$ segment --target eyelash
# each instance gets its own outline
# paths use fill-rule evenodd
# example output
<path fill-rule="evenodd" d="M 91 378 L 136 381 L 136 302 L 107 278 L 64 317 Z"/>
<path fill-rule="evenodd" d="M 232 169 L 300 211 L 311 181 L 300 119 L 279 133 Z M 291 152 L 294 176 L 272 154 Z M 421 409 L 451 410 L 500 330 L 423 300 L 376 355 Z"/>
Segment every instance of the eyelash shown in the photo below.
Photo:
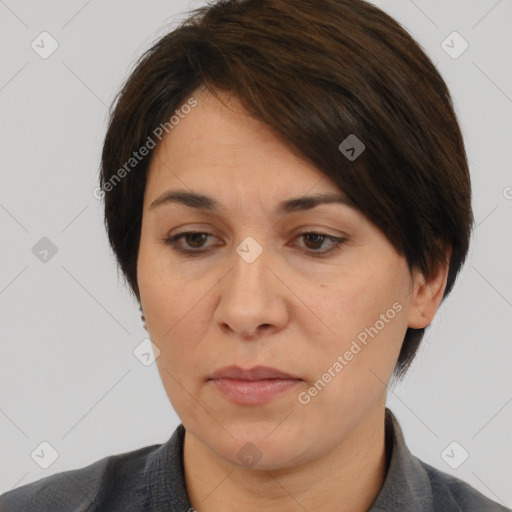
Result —
<path fill-rule="evenodd" d="M 343 244 L 347 241 L 347 238 L 340 238 L 317 232 L 312 231 L 308 231 L 297 234 L 296 238 L 297 238 L 309 235 L 317 235 L 334 242 L 333 246 L 327 250 L 321 252 L 305 249 L 301 249 L 302 252 L 315 258 L 321 258 L 331 254 L 339 250 Z M 189 250 L 178 247 L 179 240 L 190 235 L 201 235 L 214 236 L 209 233 L 197 231 L 190 231 L 188 232 L 184 232 L 162 240 L 162 242 L 170 246 L 174 250 L 184 254 L 188 257 L 198 257 L 211 251 L 209 250 Z"/>

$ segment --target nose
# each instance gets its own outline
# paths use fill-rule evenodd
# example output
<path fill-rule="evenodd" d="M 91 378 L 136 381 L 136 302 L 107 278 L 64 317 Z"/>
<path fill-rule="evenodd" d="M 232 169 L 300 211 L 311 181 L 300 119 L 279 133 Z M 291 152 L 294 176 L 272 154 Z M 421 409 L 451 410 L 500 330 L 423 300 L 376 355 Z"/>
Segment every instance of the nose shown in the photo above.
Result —
<path fill-rule="evenodd" d="M 233 263 L 231 269 L 219 284 L 220 290 L 220 299 L 214 315 L 215 322 L 224 333 L 232 335 L 235 333 L 246 340 L 253 339 L 279 331 L 287 324 L 289 313 L 286 293 L 288 289 L 283 283 L 275 269 L 276 267 L 267 251 L 263 251 L 254 261 L 244 258 L 234 251 L 232 258 Z"/>

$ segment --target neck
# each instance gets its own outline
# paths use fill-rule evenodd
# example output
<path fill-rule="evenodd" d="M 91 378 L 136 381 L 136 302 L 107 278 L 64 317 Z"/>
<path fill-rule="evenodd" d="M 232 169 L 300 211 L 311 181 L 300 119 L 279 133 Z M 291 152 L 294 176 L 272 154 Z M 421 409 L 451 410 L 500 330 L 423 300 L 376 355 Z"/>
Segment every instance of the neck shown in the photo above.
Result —
<path fill-rule="evenodd" d="M 219 457 L 194 435 L 186 430 L 183 449 L 186 487 L 191 505 L 200 512 L 227 512 L 243 510 L 249 512 L 263 511 L 289 512 L 309 510 L 321 510 L 325 512 L 366 512 L 380 491 L 386 474 L 386 457 L 384 407 L 379 407 L 366 416 L 335 449 L 318 458 L 296 466 L 267 471 L 244 468 Z"/>

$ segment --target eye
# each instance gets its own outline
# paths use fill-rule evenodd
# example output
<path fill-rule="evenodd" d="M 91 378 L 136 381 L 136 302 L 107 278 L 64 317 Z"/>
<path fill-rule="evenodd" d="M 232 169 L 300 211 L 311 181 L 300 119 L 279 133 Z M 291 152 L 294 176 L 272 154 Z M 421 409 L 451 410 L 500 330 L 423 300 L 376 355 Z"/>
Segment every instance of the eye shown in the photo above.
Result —
<path fill-rule="evenodd" d="M 314 257 L 322 257 L 328 254 L 330 254 L 340 249 L 343 244 L 347 241 L 347 238 L 342 238 L 336 237 L 322 233 L 314 232 L 304 232 L 298 234 L 297 238 L 302 238 L 307 241 L 306 245 L 307 249 L 302 251 Z M 321 248 L 326 240 L 330 241 L 332 245 L 328 249 L 320 251 L 315 249 Z"/>
<path fill-rule="evenodd" d="M 163 242 L 171 246 L 176 251 L 192 255 L 205 253 L 205 250 L 197 250 L 202 248 L 205 241 L 213 235 L 205 232 L 183 232 L 163 240 Z M 186 241 L 187 247 L 191 248 L 192 250 L 183 247 L 180 243 L 182 239 Z"/>
<path fill-rule="evenodd" d="M 206 232 L 183 232 L 162 240 L 162 242 L 170 246 L 174 250 L 191 257 L 203 255 L 211 251 L 211 249 L 203 249 L 205 243 L 212 235 Z M 340 238 L 322 233 L 314 232 L 304 232 L 298 234 L 294 240 L 301 238 L 306 241 L 306 248 L 300 248 L 301 251 L 313 257 L 321 257 L 339 250 L 343 244 L 347 241 L 347 238 Z M 327 250 L 320 250 L 326 240 L 332 244 Z M 186 244 L 185 248 L 180 242 L 183 240 Z"/>

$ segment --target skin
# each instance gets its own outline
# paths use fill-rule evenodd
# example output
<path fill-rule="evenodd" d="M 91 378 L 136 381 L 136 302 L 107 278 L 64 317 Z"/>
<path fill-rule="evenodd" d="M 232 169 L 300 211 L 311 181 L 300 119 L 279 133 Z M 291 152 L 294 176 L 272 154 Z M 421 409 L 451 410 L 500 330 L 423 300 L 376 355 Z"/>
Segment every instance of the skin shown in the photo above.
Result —
<path fill-rule="evenodd" d="M 345 204 L 329 204 L 285 215 L 274 213 L 279 201 L 320 192 L 340 192 L 335 183 L 281 142 L 265 125 L 247 115 L 235 97 L 223 96 L 223 103 L 202 87 L 193 93 L 199 104 L 167 134 L 153 154 L 145 192 L 138 264 L 140 300 L 151 340 L 162 351 L 156 361 L 167 395 L 186 430 L 184 445 L 185 480 L 192 507 L 200 511 L 367 511 L 383 484 L 386 465 L 384 422 L 387 383 L 392 375 L 407 327 L 427 327 L 439 307 L 446 283 L 448 266 L 440 267 L 428 283 L 417 270 L 411 273 L 403 256 L 399 255 L 383 234 L 358 211 Z M 247 368 L 259 365 L 273 366 L 303 379 L 299 386 L 262 405 L 235 405 L 206 380 L 213 371 L 231 363 Z M 306 405 L 298 400 L 350 347 L 357 335 L 374 324 L 397 302 L 402 308 Z M 200 210 L 171 202 L 149 209 L 151 203 L 171 188 L 213 196 L 225 209 L 219 213 Z M 207 232 L 210 238 L 183 238 L 177 243 L 184 249 L 210 251 L 198 257 L 188 257 L 162 242 L 166 237 L 188 231 Z M 255 239 L 264 252 L 249 264 L 235 250 L 248 235 Z M 310 255 L 331 248 L 334 242 L 299 236 L 306 231 L 347 238 L 339 249 L 320 259 Z M 247 442 L 257 447 L 261 457 L 251 468 L 236 456 Z"/>

